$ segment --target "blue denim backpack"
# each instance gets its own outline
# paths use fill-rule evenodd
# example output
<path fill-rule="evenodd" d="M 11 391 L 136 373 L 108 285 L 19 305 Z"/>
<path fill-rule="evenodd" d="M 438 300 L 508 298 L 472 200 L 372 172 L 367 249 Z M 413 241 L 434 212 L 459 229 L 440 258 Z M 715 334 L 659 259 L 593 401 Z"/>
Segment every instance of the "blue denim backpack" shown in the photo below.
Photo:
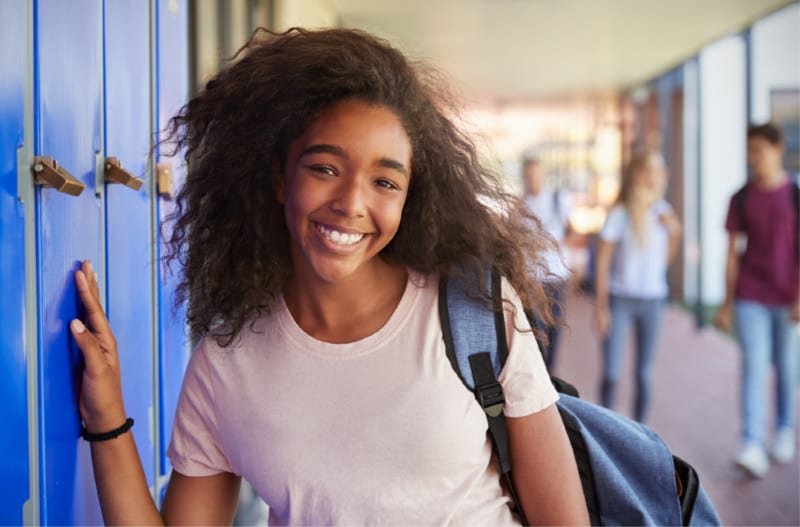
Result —
<path fill-rule="evenodd" d="M 687 463 L 672 454 L 657 434 L 645 426 L 597 405 L 578 399 L 576 389 L 558 378 L 551 378 L 560 396 L 557 407 L 568 435 L 576 460 L 592 525 L 720 525 L 720 519 L 700 484 L 696 471 Z M 508 436 L 503 410 L 504 401 L 503 390 L 497 379 L 508 354 L 507 341 L 502 309 L 497 309 L 501 304 L 500 275 L 494 272 L 487 273 L 486 282 L 496 309 L 490 312 L 480 300 L 468 297 L 463 284 L 453 278 L 441 277 L 439 292 L 439 312 L 448 358 L 465 385 L 471 390 L 486 413 L 490 435 L 501 466 L 502 474 L 521 519 L 526 523 L 511 482 Z"/>

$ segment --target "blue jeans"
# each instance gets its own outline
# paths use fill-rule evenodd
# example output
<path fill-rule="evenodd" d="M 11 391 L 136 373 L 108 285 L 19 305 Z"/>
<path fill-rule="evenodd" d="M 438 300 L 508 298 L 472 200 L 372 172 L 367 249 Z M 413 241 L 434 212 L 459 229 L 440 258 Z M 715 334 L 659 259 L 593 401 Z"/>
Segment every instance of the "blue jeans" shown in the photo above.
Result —
<path fill-rule="evenodd" d="M 798 354 L 800 350 L 795 324 L 789 318 L 791 309 L 787 307 L 772 307 L 752 301 L 736 301 L 735 306 L 736 327 L 742 352 L 742 385 L 741 396 L 743 429 L 742 437 L 745 442 L 754 442 L 763 444 L 765 433 L 764 423 L 766 402 L 765 392 L 770 363 L 775 364 L 777 398 L 776 411 L 777 417 L 776 424 L 778 428 L 794 428 L 796 399 Z"/>
<path fill-rule="evenodd" d="M 609 301 L 611 320 L 609 331 L 602 345 L 604 362 L 601 401 L 608 409 L 614 406 L 614 394 L 622 362 L 622 352 L 629 329 L 632 323 L 635 329 L 636 367 L 636 375 L 637 387 L 635 403 L 635 417 L 637 421 L 644 422 L 649 404 L 651 368 L 658 342 L 665 303 L 665 299 L 638 299 L 611 295 Z"/>

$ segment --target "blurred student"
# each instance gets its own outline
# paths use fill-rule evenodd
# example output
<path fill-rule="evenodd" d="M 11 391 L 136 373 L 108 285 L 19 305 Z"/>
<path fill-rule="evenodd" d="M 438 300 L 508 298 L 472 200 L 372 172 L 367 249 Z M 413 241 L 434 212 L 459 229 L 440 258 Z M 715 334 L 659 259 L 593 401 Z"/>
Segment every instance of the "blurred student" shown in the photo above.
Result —
<path fill-rule="evenodd" d="M 800 319 L 800 238 L 798 212 L 798 189 L 782 168 L 783 141 L 780 129 L 770 124 L 749 127 L 747 134 L 747 159 L 751 174 L 751 180 L 731 198 L 725 226 L 729 236 L 726 270 L 726 297 L 714 321 L 717 327 L 729 331 L 735 318 L 737 335 L 742 352 L 742 386 L 741 391 L 742 449 L 734 462 L 752 476 L 761 478 L 769 470 L 769 461 L 765 449 L 765 392 L 770 363 L 774 363 L 776 370 L 777 408 L 776 430 L 771 451 L 772 458 L 779 463 L 788 463 L 793 459 L 795 450 L 795 416 L 797 377 L 796 369 L 800 344 L 794 327 Z M 740 252 L 741 238 L 746 238 L 746 248 Z"/>
<path fill-rule="evenodd" d="M 649 403 L 651 368 L 659 337 L 663 311 L 668 296 L 667 267 L 676 253 L 682 230 L 681 223 L 669 204 L 663 199 L 666 183 L 666 170 L 662 156 L 654 152 L 635 154 L 623 173 L 620 193 L 600 233 L 596 266 L 596 323 L 599 334 L 603 337 L 602 348 L 604 362 L 601 393 L 601 403 L 608 408 L 613 408 L 615 391 L 621 367 L 623 348 L 629 328 L 633 324 L 635 331 L 636 369 L 637 390 L 634 413 L 636 420 L 641 422 L 645 420 Z"/>
<path fill-rule="evenodd" d="M 524 190 L 524 201 L 529 210 L 542 222 L 543 226 L 552 237 L 557 245 L 546 251 L 544 256 L 549 272 L 542 277 L 546 291 L 551 303 L 550 307 L 554 320 L 554 324 L 543 324 L 534 314 L 533 318 L 547 341 L 540 343 L 545 353 L 546 365 L 551 372 L 555 362 L 560 328 L 563 324 L 564 311 L 563 306 L 564 294 L 570 274 L 561 248 L 569 231 L 569 218 L 573 204 L 570 196 L 567 192 L 550 189 L 545 185 L 545 174 L 540 161 L 535 158 L 527 158 L 523 160 L 522 175 Z"/>

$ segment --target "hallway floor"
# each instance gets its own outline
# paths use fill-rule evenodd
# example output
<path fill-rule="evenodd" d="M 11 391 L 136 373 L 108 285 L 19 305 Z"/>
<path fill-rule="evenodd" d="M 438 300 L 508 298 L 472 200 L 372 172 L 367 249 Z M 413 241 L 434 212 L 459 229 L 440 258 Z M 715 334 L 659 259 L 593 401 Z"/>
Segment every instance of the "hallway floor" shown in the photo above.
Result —
<path fill-rule="evenodd" d="M 659 433 L 674 453 L 685 459 L 697 469 L 702 483 L 715 505 L 724 525 L 800 525 L 800 464 L 797 457 L 788 465 L 772 464 L 770 471 L 761 481 L 745 477 L 731 462 L 738 450 L 739 412 L 739 352 L 735 342 L 729 337 L 711 328 L 697 330 L 691 315 L 676 307 L 668 307 L 664 319 L 660 347 L 654 365 L 651 409 L 647 424 Z M 584 399 L 597 402 L 600 382 L 600 359 L 599 342 L 594 331 L 592 300 L 575 294 L 568 299 L 566 307 L 569 327 L 563 330 L 554 373 L 575 384 Z M 617 410 L 628 416 L 632 415 L 634 385 L 633 378 L 633 362 L 629 339 L 622 375 L 617 396 Z"/>

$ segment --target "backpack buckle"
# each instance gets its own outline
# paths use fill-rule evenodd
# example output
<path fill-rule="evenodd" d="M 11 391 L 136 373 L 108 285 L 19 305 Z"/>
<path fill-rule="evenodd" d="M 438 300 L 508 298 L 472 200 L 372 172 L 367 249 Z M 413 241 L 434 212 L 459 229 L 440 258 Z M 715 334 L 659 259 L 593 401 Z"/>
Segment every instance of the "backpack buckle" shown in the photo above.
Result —
<path fill-rule="evenodd" d="M 476 391 L 478 397 L 478 401 L 486 413 L 491 417 L 496 417 L 502 414 L 505 400 L 502 386 L 496 382 L 494 383 L 479 387 Z"/>

